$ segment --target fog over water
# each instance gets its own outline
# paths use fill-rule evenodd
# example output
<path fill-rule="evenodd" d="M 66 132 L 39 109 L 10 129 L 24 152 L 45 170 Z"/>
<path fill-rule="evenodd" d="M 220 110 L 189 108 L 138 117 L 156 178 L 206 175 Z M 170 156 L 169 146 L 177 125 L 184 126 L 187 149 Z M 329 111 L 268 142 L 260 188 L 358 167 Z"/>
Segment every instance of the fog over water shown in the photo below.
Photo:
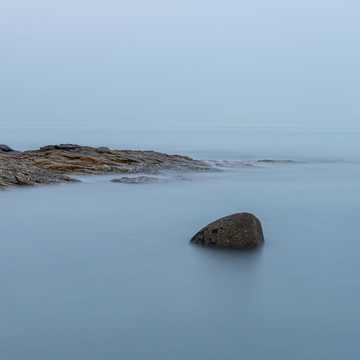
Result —
<path fill-rule="evenodd" d="M 360 324 L 359 297 L 360 137 L 359 66 L 360 2 L 355 0 L 151 0 L 13 0 L 0 4 L 0 143 L 19 150 L 35 149 L 45 145 L 65 143 L 135 150 L 154 150 L 208 161 L 221 171 L 198 173 L 165 172 L 157 175 L 168 182 L 136 185 L 109 182 L 120 175 L 78 176 L 83 183 L 0 189 L 0 357 L 6 360 L 222 360 L 359 360 Z M 257 251 L 247 252 L 210 250 L 189 245 L 189 240 L 201 227 L 218 218 L 240 211 L 253 212 L 262 222 L 266 244 Z M 294 163 L 260 163 L 261 159 L 294 160 Z"/>
<path fill-rule="evenodd" d="M 0 14 L 0 39 L 1 45 L 0 124 L 85 125 L 164 125 L 299 126 L 358 126 L 360 107 L 358 99 L 360 79 L 359 20 L 360 2 L 356 0 L 305 0 L 299 1 L 277 0 L 136 0 L 51 0 L 15 0 L 2 3 Z"/>
<path fill-rule="evenodd" d="M 107 146 L 113 149 L 148 150 L 154 150 L 171 154 L 178 153 L 205 159 L 219 159 L 256 160 L 264 158 L 285 159 L 304 161 L 316 161 L 320 160 L 329 161 L 339 160 L 344 161 L 359 161 L 358 143 L 360 128 L 271 128 L 215 127 L 163 127 L 155 126 L 149 127 L 93 126 L 0 126 L 2 142 L 18 150 L 28 150 L 51 144 L 70 143 L 93 146 Z"/>
<path fill-rule="evenodd" d="M 129 185 L 109 182 L 115 175 L 80 177 L 84 183 L 13 189 L 0 191 L 1 204 L 0 299 L 0 335 L 2 356 L 8 360 L 117 359 L 257 359 L 359 359 L 359 346 L 359 243 L 359 130 L 259 129 L 155 129 L 73 129 L 8 129 L 3 134 L 7 143 L 16 148 L 36 148 L 49 142 L 70 141 L 97 146 L 144 148 L 165 151 L 171 150 L 203 159 L 249 160 L 254 166 L 233 166 L 214 173 L 164 173 L 160 175 L 173 181 L 160 184 Z M 255 252 L 217 251 L 190 246 L 187 242 L 201 227 L 222 216 L 241 211 L 253 212 L 262 221 L 265 238 L 265 246 Z M 257 163 L 253 160 L 265 158 L 302 160 L 298 163 Z"/>

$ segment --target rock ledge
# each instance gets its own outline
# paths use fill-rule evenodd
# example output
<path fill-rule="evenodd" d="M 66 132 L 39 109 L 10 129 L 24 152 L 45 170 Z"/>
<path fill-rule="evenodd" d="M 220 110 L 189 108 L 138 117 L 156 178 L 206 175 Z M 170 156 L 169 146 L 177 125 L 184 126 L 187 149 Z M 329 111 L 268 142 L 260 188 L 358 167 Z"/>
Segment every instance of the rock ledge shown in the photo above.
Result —
<path fill-rule="evenodd" d="M 0 149 L 0 187 L 16 185 L 30 185 L 77 181 L 67 175 L 78 174 L 90 174 L 121 173 L 131 174 L 136 173 L 155 174 L 164 170 L 185 171 L 206 171 L 213 170 L 211 166 L 203 162 L 179 155 L 170 155 L 153 151 L 111 150 L 106 147 L 98 147 L 82 146 L 74 144 L 47 145 L 39 149 L 22 152 L 11 149 L 8 145 L 1 144 Z"/>

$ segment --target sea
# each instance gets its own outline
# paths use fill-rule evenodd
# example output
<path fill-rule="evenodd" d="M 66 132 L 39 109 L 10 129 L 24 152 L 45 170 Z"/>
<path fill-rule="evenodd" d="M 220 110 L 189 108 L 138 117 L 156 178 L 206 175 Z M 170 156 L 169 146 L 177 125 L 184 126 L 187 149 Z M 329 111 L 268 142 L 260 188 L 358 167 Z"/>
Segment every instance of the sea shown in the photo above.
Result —
<path fill-rule="evenodd" d="M 212 164 L 214 172 L 167 172 L 159 175 L 166 182 L 149 184 L 127 184 L 110 182 L 123 175 L 79 176 L 83 183 L 11 188 L 0 190 L 0 357 L 5 360 L 322 360 L 358 360 L 360 354 L 360 128 L 318 128 L 158 127 L 0 126 L 0 142 L 19 150 L 35 149 L 48 144 L 72 143 L 118 149 L 149 150 L 186 155 Z M 236 251 L 209 249 L 189 244 L 190 238 L 205 225 L 221 217 L 244 211 L 252 213 L 261 221 L 265 239 L 264 246 L 254 251 Z"/>

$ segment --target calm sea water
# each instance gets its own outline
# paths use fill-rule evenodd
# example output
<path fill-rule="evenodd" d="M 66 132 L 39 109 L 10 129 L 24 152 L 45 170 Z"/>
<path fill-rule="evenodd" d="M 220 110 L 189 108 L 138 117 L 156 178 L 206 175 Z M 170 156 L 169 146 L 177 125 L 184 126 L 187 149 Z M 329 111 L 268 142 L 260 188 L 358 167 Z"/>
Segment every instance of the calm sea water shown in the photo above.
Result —
<path fill-rule="evenodd" d="M 360 222 L 360 129 L 328 129 L 173 129 L 2 127 L 0 142 L 24 150 L 48 144 L 68 142 L 116 148 L 149 149 L 189 155 L 199 159 L 235 160 L 290 159 L 302 162 L 294 164 L 261 164 L 251 167 L 230 167 L 221 172 L 182 174 L 187 180 L 158 184 L 132 185 L 108 182 L 113 176 L 82 177 L 84 183 L 11 189 L 0 192 L 1 209 L 0 270 L 0 356 L 7 360 L 77 360 L 154 359 L 159 360 L 278 359 L 360 359 L 360 283 Z M 262 221 L 266 246 L 254 252 L 218 251 L 189 245 L 188 241 L 201 227 L 220 217 L 242 211 L 252 212 Z M 174 179 L 180 174 L 164 174 Z"/>

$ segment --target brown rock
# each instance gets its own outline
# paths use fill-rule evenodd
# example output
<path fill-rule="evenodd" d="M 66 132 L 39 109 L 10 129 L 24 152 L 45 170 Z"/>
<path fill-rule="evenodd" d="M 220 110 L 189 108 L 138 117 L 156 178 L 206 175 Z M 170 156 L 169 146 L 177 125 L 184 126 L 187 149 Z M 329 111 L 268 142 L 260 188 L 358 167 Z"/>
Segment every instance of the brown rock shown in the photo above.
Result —
<path fill-rule="evenodd" d="M 176 155 L 169 155 L 152 151 L 111 150 L 105 147 L 96 148 L 71 144 L 61 144 L 59 145 L 50 145 L 42 147 L 38 150 L 24 152 L 21 157 L 31 160 L 36 164 L 59 173 L 98 174 L 111 172 L 118 173 L 155 173 L 161 170 L 167 169 L 176 170 L 210 170 L 210 166 L 202 162 L 184 156 Z"/>
<path fill-rule="evenodd" d="M 57 182 L 76 181 L 64 175 L 67 174 L 91 174 L 118 173 L 148 173 L 153 174 L 163 170 L 202 171 L 206 171 L 213 170 L 211 166 L 203 162 L 195 160 L 185 156 L 175 155 L 169 155 L 152 151 L 111 150 L 105 147 L 96 148 L 71 144 L 61 144 L 59 145 L 50 145 L 42 147 L 38 150 L 25 151 L 25 152 L 14 151 L 6 145 L 1 145 L 0 152 L 0 186 L 45 184 Z"/>
<path fill-rule="evenodd" d="M 0 186 L 25 185 L 29 185 L 46 184 L 77 181 L 61 174 L 58 174 L 51 170 L 43 168 L 44 167 L 34 165 L 34 163 L 28 160 L 22 159 L 18 159 L 17 156 L 1 155 L 0 158 Z"/>
<path fill-rule="evenodd" d="M 264 238 L 260 221 L 252 214 L 244 212 L 242 213 L 238 213 L 221 218 L 211 223 L 199 231 L 189 242 L 209 247 L 222 248 L 251 249 L 260 245 L 264 242 Z"/>

